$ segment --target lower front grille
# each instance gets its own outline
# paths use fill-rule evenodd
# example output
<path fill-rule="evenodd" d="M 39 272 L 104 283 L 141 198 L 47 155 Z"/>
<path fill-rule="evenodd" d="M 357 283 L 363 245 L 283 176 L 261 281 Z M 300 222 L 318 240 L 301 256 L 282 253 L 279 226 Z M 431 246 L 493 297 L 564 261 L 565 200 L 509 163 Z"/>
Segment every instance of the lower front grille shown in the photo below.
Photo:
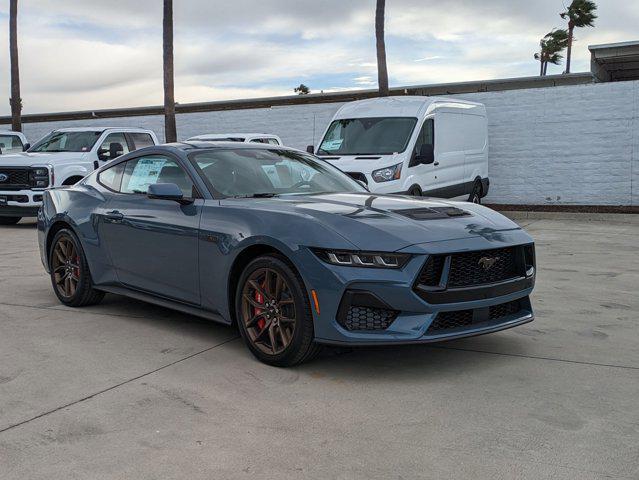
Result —
<path fill-rule="evenodd" d="M 427 334 L 439 334 L 464 328 L 471 327 L 479 324 L 492 323 L 497 323 L 521 311 L 525 306 L 520 299 L 513 301 L 504 303 L 486 308 L 470 309 L 446 312 L 440 312 L 433 321 L 427 330 Z"/>
<path fill-rule="evenodd" d="M 384 330 L 388 328 L 397 317 L 398 311 L 377 308 L 357 306 L 350 306 L 347 310 L 344 323 L 344 327 L 348 330 L 352 331 L 357 330 Z"/>

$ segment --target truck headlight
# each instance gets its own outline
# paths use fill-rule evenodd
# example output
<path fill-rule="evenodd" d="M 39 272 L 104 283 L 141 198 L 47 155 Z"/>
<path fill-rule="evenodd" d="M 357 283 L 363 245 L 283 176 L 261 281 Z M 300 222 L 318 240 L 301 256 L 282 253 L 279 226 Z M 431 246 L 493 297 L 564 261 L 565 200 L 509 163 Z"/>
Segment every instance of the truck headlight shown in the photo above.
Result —
<path fill-rule="evenodd" d="M 378 183 L 401 179 L 400 178 L 402 166 L 402 163 L 400 163 L 395 165 L 381 169 L 376 170 L 372 172 L 372 177 L 374 181 Z"/>
<path fill-rule="evenodd" d="M 410 254 L 381 252 L 371 252 L 351 251 L 337 250 L 317 249 L 315 248 L 311 250 L 322 260 L 328 263 L 335 265 L 355 267 L 382 268 L 398 269 L 403 267 L 407 263 L 411 256 Z"/>

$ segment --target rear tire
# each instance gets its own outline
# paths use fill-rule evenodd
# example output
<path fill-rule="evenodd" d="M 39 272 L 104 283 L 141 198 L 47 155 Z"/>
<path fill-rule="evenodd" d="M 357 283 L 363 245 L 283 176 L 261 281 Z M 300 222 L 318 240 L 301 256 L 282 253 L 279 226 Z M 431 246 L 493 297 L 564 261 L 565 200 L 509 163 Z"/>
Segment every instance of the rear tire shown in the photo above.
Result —
<path fill-rule="evenodd" d="M 0 225 L 14 225 L 20 222 L 20 221 L 22 217 L 0 217 Z"/>
<path fill-rule="evenodd" d="M 62 229 L 54 236 L 49 254 L 50 276 L 54 292 L 62 304 L 72 307 L 79 307 L 97 304 L 104 298 L 105 293 L 94 289 L 87 261 L 81 245 L 76 235 L 70 229 Z"/>
<path fill-rule="evenodd" d="M 300 275 L 281 257 L 273 255 L 259 256 L 249 263 L 242 273 L 237 285 L 235 307 L 237 322 L 240 333 L 248 348 L 255 357 L 264 363 L 280 367 L 288 367 L 302 363 L 311 359 L 320 351 L 320 346 L 314 342 L 313 318 L 309 298 Z"/>
<path fill-rule="evenodd" d="M 476 181 L 473 186 L 473 190 L 471 192 L 469 196 L 468 201 L 469 202 L 477 204 L 481 204 L 482 192 L 482 187 L 480 182 Z"/>

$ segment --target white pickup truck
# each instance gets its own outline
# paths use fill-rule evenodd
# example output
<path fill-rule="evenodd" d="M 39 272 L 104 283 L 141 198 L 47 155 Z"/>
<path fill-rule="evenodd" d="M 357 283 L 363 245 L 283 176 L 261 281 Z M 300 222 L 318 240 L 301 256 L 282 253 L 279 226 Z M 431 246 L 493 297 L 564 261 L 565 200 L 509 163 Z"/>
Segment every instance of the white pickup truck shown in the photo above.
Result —
<path fill-rule="evenodd" d="M 0 156 L 0 225 L 11 225 L 19 222 L 22 217 L 35 217 L 42 200 L 43 191 L 47 188 L 74 184 L 103 164 L 121 155 L 137 149 L 158 144 L 157 137 L 152 131 L 140 128 L 91 127 L 87 128 L 65 128 L 52 131 L 23 153 L 8 154 Z"/>

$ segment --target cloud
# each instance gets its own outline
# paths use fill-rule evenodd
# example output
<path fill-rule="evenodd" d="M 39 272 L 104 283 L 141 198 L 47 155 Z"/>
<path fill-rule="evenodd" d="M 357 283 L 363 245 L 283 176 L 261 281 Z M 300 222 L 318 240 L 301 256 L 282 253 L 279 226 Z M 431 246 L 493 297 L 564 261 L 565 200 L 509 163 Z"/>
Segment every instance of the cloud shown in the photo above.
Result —
<path fill-rule="evenodd" d="M 176 93 L 178 103 L 289 94 L 302 81 L 314 91 L 329 91 L 375 87 L 377 75 L 374 30 L 374 0 L 234 0 L 228 3 L 205 0 L 174 1 Z M 25 112 L 55 111 L 162 104 L 161 2 L 154 0 L 55 0 L 32 0 L 20 3 L 19 31 L 22 93 Z M 391 85 L 423 84 L 533 75 L 539 71 L 532 55 L 538 47 L 539 38 L 555 27 L 564 26 L 558 14 L 563 4 L 557 0 L 537 0 L 533 2 L 502 0 L 394 0 L 387 2 L 387 50 Z M 588 44 L 633 40 L 639 18 L 639 2 L 609 0 L 600 3 L 597 28 L 577 30 L 572 70 L 589 70 Z M 8 55 L 0 55 L 0 91 L 9 92 Z M 7 3 L 0 4 L 0 22 L 6 22 Z M 0 36 L 0 51 L 8 52 L 7 35 Z M 1 101 L 0 114 L 8 114 L 8 102 Z M 562 67 L 552 67 L 558 74 Z"/>

